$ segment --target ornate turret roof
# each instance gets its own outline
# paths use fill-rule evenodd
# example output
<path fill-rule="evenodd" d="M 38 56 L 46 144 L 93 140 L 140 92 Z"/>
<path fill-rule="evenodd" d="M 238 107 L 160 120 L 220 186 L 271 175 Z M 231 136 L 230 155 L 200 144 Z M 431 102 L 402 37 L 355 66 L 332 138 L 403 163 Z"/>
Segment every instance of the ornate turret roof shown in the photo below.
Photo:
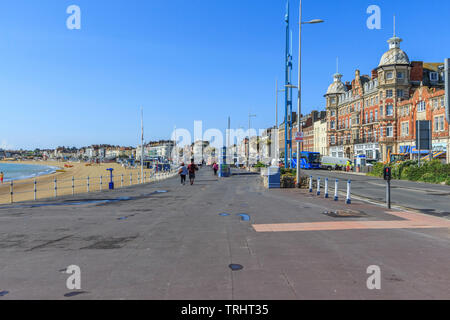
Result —
<path fill-rule="evenodd" d="M 382 57 L 380 61 L 379 67 L 390 65 L 403 64 L 410 64 L 410 61 L 408 55 L 400 48 L 400 44 L 403 40 L 402 39 L 395 36 L 394 37 L 388 40 L 389 45 L 389 49 Z"/>
<path fill-rule="evenodd" d="M 338 94 L 345 93 L 347 90 L 346 86 L 342 83 L 341 79 L 343 74 L 337 73 L 332 77 L 334 77 L 334 81 L 329 87 L 326 94 L 328 95 L 333 94 Z"/>

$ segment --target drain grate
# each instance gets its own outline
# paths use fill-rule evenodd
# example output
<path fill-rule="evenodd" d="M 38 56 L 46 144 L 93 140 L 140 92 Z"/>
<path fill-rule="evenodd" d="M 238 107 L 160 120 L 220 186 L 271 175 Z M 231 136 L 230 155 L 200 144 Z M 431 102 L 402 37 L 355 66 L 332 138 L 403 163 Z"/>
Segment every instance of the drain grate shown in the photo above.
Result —
<path fill-rule="evenodd" d="M 361 211 L 351 210 L 337 210 L 335 211 L 326 211 L 322 213 L 325 214 L 325 215 L 336 218 L 353 218 L 365 217 L 369 216 L 365 213 Z"/>

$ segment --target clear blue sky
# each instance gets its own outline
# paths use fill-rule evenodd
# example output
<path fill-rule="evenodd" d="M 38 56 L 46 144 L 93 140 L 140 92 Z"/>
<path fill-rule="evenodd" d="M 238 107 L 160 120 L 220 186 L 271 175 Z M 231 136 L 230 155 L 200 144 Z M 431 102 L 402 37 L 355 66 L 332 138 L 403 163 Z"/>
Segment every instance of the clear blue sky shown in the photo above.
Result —
<path fill-rule="evenodd" d="M 247 126 L 247 115 L 249 110 L 259 116 L 252 121 L 257 128 L 269 127 L 275 123 L 275 80 L 284 80 L 284 0 L 190 0 L 3 0 L 0 6 L 0 147 L 25 148 L 67 146 L 81 146 L 100 143 L 136 145 L 139 139 L 140 105 L 145 107 L 146 140 L 168 138 L 175 125 L 192 130 L 194 120 L 203 120 L 205 128 L 225 128 L 228 116 L 232 117 L 232 127 Z M 351 80 L 357 67 L 366 75 L 376 67 L 382 54 L 388 50 L 386 40 L 392 36 L 392 16 L 397 15 L 397 34 L 404 39 L 402 46 L 412 60 L 441 61 L 450 55 L 450 0 L 346 0 L 304 0 L 304 20 L 319 18 L 326 20 L 324 24 L 304 26 L 303 38 L 303 111 L 323 108 L 325 91 L 332 80 L 337 55 L 340 59 L 340 70 L 346 80 Z M 73 4 L 80 5 L 82 12 L 82 29 L 71 31 L 66 28 L 66 8 Z M 368 30 L 366 8 L 372 4 L 380 5 L 382 12 L 382 30 Z M 293 23 L 294 45 L 294 73 L 297 69 L 297 24 Z M 298 1 L 291 1 L 292 21 L 298 20 Z M 284 98 L 280 95 L 280 106 Z"/>

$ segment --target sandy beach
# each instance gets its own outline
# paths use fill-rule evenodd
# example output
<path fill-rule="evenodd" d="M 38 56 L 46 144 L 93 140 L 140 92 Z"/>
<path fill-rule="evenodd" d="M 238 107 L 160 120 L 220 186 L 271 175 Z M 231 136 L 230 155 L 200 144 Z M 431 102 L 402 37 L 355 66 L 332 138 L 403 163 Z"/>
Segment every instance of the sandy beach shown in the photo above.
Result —
<path fill-rule="evenodd" d="M 118 188 L 122 186 L 122 174 L 123 176 L 123 186 L 130 186 L 130 174 L 132 174 L 132 184 L 137 184 L 140 173 L 140 169 L 127 169 L 116 163 L 98 164 L 93 164 L 49 161 L 18 161 L 14 162 L 0 161 L 3 163 L 28 164 L 41 165 L 58 167 L 63 171 L 41 176 L 36 178 L 37 186 L 37 199 L 41 199 L 54 197 L 55 193 L 54 188 L 55 184 L 53 180 L 57 179 L 57 195 L 72 195 L 72 178 L 74 178 L 74 192 L 77 194 L 87 192 L 87 177 L 89 177 L 89 192 L 104 190 L 107 191 L 110 180 L 110 174 L 108 168 L 114 168 L 114 179 L 115 187 Z M 14 193 L 13 198 L 14 202 L 34 200 L 34 178 L 14 181 Z M 0 204 L 5 204 L 10 203 L 10 182 L 5 182 L 0 188 Z M 149 169 L 144 169 L 146 182 L 149 182 L 149 178 L 153 171 Z M 69 168 L 63 167 L 66 165 L 74 166 Z M 102 179 L 102 185 L 99 184 Z"/>

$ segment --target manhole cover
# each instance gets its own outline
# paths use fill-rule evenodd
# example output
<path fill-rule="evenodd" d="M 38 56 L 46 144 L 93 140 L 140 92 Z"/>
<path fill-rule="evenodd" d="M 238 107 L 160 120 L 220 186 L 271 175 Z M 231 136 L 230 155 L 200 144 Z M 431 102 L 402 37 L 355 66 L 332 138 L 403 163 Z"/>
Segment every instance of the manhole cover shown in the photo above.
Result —
<path fill-rule="evenodd" d="M 72 297 L 83 294 L 87 293 L 88 292 L 81 291 L 79 292 L 72 292 L 64 294 L 65 297 Z"/>
<path fill-rule="evenodd" d="M 343 218 L 362 217 L 367 217 L 368 215 L 361 211 L 349 210 L 338 210 L 334 211 L 326 211 L 322 213 L 331 217 L 338 218 Z"/>
<path fill-rule="evenodd" d="M 247 214 L 238 214 L 236 215 L 240 216 L 242 221 L 250 221 L 250 216 Z"/>
<path fill-rule="evenodd" d="M 238 264 L 230 264 L 229 267 L 232 271 L 238 271 L 243 269 L 243 266 Z"/>

